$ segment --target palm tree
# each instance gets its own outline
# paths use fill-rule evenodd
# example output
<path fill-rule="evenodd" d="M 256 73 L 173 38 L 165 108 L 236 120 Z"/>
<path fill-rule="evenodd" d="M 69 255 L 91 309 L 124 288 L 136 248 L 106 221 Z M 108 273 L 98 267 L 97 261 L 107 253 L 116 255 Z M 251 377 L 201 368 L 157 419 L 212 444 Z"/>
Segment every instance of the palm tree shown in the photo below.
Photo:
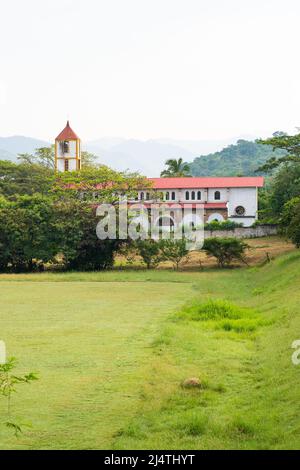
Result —
<path fill-rule="evenodd" d="M 179 160 L 174 159 L 170 159 L 165 162 L 165 164 L 167 168 L 161 172 L 161 177 L 187 177 L 191 176 L 189 173 L 190 169 L 188 163 L 184 162 L 182 158 L 177 159 Z"/>

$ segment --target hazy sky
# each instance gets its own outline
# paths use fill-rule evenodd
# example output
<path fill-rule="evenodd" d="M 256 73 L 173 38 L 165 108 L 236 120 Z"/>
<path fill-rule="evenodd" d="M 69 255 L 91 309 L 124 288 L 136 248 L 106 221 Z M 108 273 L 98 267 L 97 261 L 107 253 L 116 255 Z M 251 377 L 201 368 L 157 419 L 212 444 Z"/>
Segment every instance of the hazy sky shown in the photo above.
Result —
<path fill-rule="evenodd" d="M 244 134 L 265 135 L 277 130 L 291 130 L 300 125 L 300 0 L 8 0 L 0 0 L 1 23 L 0 34 L 0 136 L 18 134 L 32 136 L 50 140 L 58 134 L 68 117 L 78 134 L 85 140 L 108 136 L 117 136 L 143 139 L 165 137 L 183 139 L 218 139 Z"/>

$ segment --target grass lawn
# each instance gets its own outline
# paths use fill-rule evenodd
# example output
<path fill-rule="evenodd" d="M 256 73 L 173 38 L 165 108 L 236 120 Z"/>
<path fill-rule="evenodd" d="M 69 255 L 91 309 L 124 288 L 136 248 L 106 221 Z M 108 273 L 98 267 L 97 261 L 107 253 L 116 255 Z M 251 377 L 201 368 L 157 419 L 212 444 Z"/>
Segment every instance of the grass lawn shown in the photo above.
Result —
<path fill-rule="evenodd" d="M 93 449 L 98 448 L 121 449 L 138 448 L 159 449 L 300 448 L 300 368 L 291 364 L 292 342 L 300 337 L 300 253 L 295 251 L 278 258 L 265 267 L 230 270 L 209 270 L 201 272 L 138 271 L 0 276 L 0 339 L 5 340 L 9 354 L 19 358 L 18 372 L 39 371 L 40 380 L 30 385 L 23 385 L 13 397 L 13 411 L 19 423 L 31 422 L 32 428 L 24 428 L 24 434 L 17 438 L 4 426 L 0 426 L 0 449 Z M 199 377 L 203 387 L 195 389 L 182 389 L 181 382 L 188 377 Z M 5 421 L 5 400 L 0 398 L 0 418 Z M 220 306 L 220 311 L 214 316 L 211 309 Z"/>

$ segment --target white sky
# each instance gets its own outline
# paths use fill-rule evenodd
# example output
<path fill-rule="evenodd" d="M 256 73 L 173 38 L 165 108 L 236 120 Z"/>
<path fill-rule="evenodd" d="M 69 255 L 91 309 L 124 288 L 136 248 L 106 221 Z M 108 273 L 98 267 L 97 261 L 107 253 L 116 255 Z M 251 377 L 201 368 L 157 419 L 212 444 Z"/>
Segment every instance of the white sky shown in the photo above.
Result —
<path fill-rule="evenodd" d="M 8 0 L 0 0 L 0 136 L 19 134 L 52 140 L 64 126 L 67 117 L 76 132 L 85 140 L 107 136 L 118 136 L 143 139 L 165 137 L 183 139 L 220 139 L 243 134 L 266 135 L 276 130 L 291 131 L 300 124 L 300 0 Z"/>

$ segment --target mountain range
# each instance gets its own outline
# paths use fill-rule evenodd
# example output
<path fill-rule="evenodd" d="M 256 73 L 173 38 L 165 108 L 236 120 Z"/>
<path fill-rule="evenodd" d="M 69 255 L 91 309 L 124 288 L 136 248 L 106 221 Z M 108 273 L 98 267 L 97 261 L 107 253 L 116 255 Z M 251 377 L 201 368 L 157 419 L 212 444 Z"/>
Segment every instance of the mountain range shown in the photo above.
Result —
<path fill-rule="evenodd" d="M 242 136 L 225 140 L 179 140 L 163 138 L 161 139 L 153 139 L 144 141 L 135 139 L 127 139 L 115 137 L 106 137 L 87 142 L 83 142 L 82 149 L 98 155 L 98 161 L 120 171 L 128 169 L 131 171 L 138 171 L 147 176 L 158 176 L 164 167 L 165 160 L 171 158 L 178 158 L 182 157 L 186 162 L 192 162 L 196 157 L 221 150 L 225 147 L 236 142 L 239 138 L 246 138 L 250 140 L 255 140 L 254 136 Z M 23 153 L 33 153 L 35 149 L 40 147 L 49 146 L 50 142 L 34 138 L 21 136 L 13 136 L 9 137 L 0 137 L 0 159 L 4 160 L 17 161 L 18 154 Z"/>

